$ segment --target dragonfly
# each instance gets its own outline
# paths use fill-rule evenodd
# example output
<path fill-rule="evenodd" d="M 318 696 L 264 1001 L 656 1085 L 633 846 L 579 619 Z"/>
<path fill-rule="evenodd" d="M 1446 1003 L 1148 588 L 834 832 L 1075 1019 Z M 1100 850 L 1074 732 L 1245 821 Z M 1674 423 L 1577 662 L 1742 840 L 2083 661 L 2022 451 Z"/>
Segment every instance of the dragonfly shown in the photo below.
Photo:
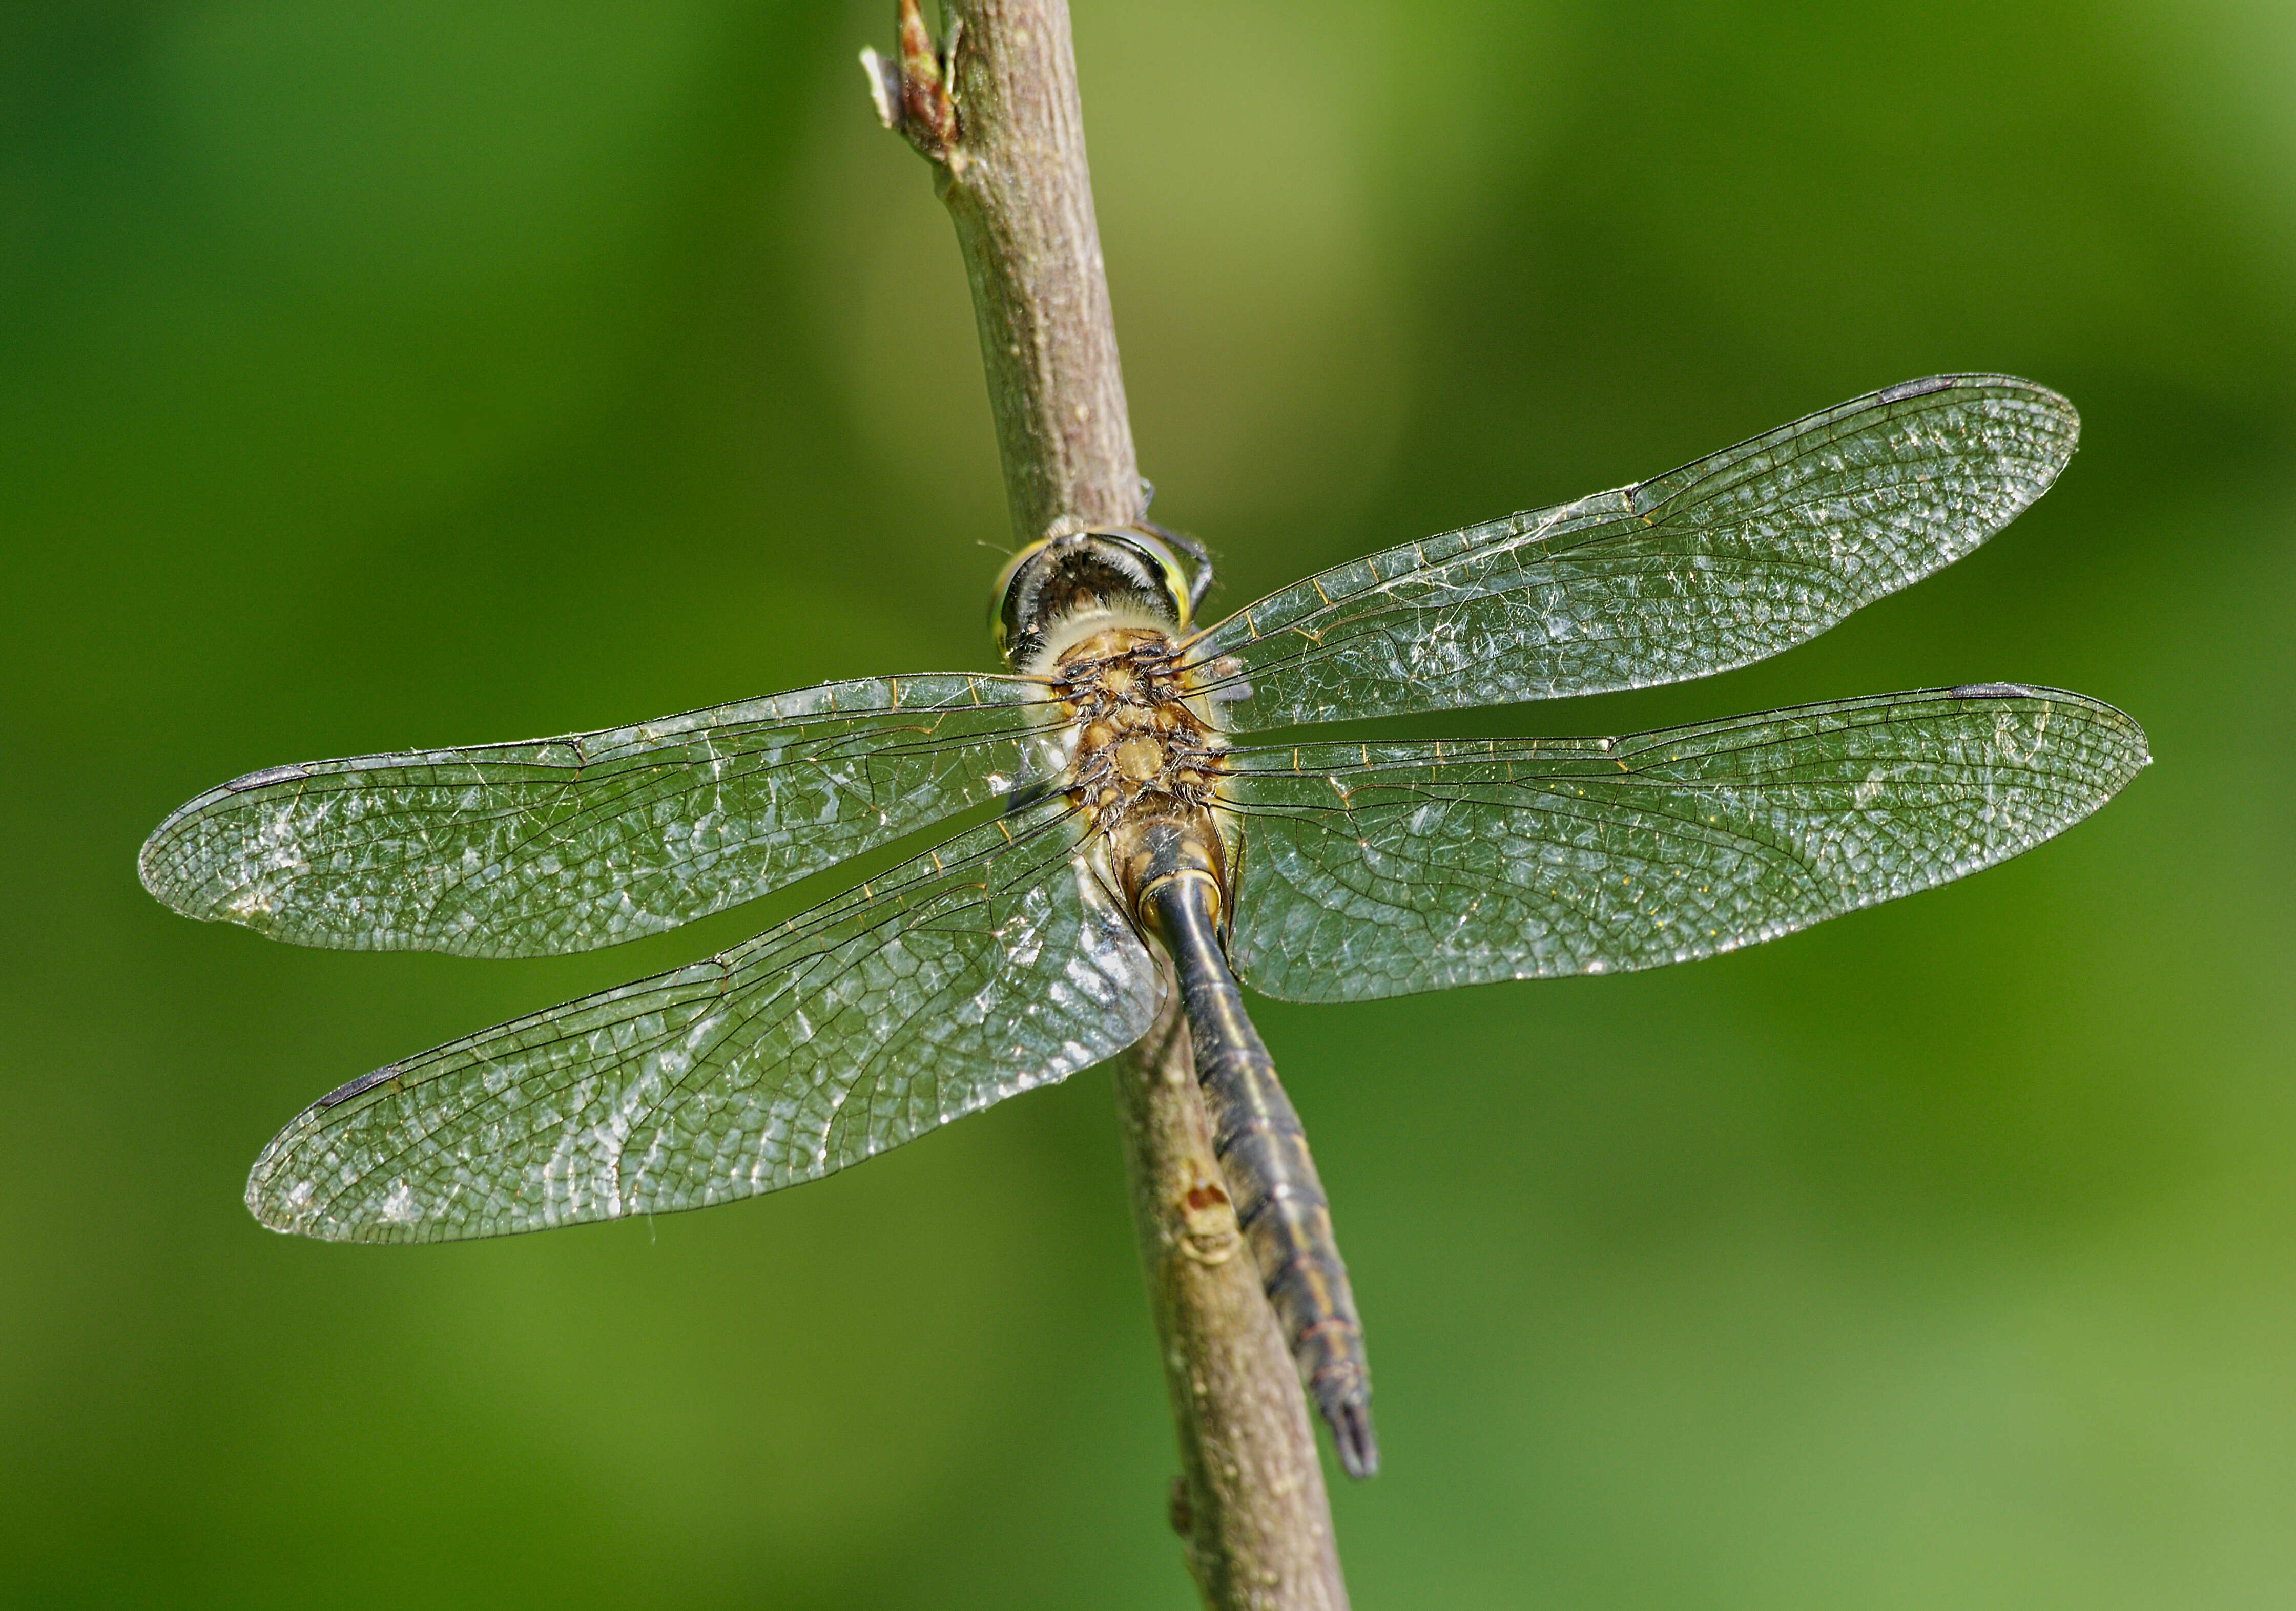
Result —
<path fill-rule="evenodd" d="M 1709 675 L 1781 652 L 1974 550 L 2046 491 L 2076 449 L 2079 419 L 2062 397 L 2013 376 L 1952 375 L 1906 382 L 1825 409 L 1652 479 L 1391 548 L 1315 574 L 1207 626 L 1194 622 L 1211 570 L 1201 545 L 1146 524 L 1068 532 L 1023 546 L 996 582 L 991 623 L 1007 671 L 849 680 L 570 737 L 278 765 L 210 789 L 165 819 L 140 854 L 145 887 L 176 911 L 305 945 L 510 958 L 581 952 L 673 928 L 929 829 L 956 830 L 906 862 L 712 957 L 481 1030 L 347 1081 L 291 1119 L 253 1163 L 245 1201 L 263 1225 L 327 1239 L 423 1243 L 696 1208 L 813 1181 L 1133 1046 L 1177 992 L 1230 1202 L 1342 1468 L 1359 1479 L 1378 1467 L 1363 1330 L 1306 1136 L 1240 988 L 1294 1002 L 1356 1002 L 1489 982 L 1627 971 L 1716 955 L 1953 879 L 2031 848 L 2099 808 L 2149 762 L 2143 730 L 2111 705 L 2054 689 L 1990 683 L 1833 700 L 1622 736 L 1431 742 L 1237 741 L 1278 729 L 1644 687 Z"/>

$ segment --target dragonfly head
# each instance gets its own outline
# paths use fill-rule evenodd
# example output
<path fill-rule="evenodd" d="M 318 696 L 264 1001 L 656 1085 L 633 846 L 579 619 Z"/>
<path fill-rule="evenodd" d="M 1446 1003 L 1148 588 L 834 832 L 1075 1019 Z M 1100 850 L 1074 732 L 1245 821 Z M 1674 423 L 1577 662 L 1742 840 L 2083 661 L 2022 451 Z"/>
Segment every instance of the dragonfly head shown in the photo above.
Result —
<path fill-rule="evenodd" d="M 1000 652 L 1015 670 L 1031 671 L 1086 635 L 1111 628 L 1145 626 L 1177 634 L 1191 616 L 1189 580 L 1172 550 L 1156 536 L 1137 528 L 1120 527 L 1076 533 L 1038 541 L 1014 553 L 997 578 L 990 606 L 990 627 Z"/>

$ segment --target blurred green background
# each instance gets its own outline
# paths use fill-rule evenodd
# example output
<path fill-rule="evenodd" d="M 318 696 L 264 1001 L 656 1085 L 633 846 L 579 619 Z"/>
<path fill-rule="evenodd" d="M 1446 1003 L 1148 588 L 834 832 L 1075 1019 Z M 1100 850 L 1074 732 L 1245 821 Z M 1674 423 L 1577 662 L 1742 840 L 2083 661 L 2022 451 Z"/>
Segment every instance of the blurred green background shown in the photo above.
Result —
<path fill-rule="evenodd" d="M 1309 1010 L 1267 1004 L 1260 1020 L 1310 1127 L 1368 1323 L 1387 1471 L 1333 1497 L 1356 1602 L 1367 1607 L 2267 1607 L 2296 1601 L 2296 13 L 2280 0 L 2095 4 L 1077 4 L 1077 52 L 1136 430 L 1160 513 L 1221 550 L 1226 605 L 1369 548 L 1636 478 L 1875 385 L 1946 369 L 2006 369 L 2056 385 L 2085 411 L 2085 447 L 2054 495 L 1976 557 L 1777 661 L 1682 689 L 1384 727 L 1398 735 L 1615 731 L 1834 695 L 1996 678 L 2077 687 L 2145 722 L 2159 763 L 2091 823 L 1986 877 L 1694 969 Z M 0 691 L 7 722 L 0 1018 L 0 1597 L 26 1605 L 1185 1607 L 1193 1596 L 1161 1517 L 1172 1438 L 1132 1245 L 1106 1075 L 1084 1075 L 805 1190 L 698 1214 L 452 1247 L 352 1249 L 275 1238 L 238 1201 L 258 1145 L 316 1092 L 401 1053 L 727 943 L 796 898 L 592 957 L 511 964 L 299 951 L 172 917 L 138 888 L 134 851 L 165 811 L 209 783 L 276 761 L 595 727 L 839 675 L 990 666 L 981 597 L 1009 535 L 961 267 L 922 165 L 871 119 L 854 51 L 890 42 L 890 5 L 88 3 L 0 11 Z"/>

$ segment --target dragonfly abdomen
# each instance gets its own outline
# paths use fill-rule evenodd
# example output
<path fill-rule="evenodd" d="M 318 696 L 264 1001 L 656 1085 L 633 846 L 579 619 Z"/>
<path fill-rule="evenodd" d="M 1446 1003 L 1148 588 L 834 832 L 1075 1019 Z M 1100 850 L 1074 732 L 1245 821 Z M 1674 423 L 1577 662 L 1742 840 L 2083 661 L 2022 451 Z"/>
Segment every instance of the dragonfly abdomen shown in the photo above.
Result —
<path fill-rule="evenodd" d="M 1150 880 L 1140 902 L 1174 961 L 1212 1131 L 1213 1142 L 1240 1223 L 1305 1385 L 1331 1428 L 1339 1459 L 1351 1478 L 1365 1478 L 1377 1469 L 1377 1449 L 1368 1409 L 1369 1375 L 1362 1333 L 1324 1193 L 1300 1121 L 1278 1078 L 1271 1058 L 1247 1014 L 1218 936 L 1218 885 L 1211 873 L 1189 867 Z"/>

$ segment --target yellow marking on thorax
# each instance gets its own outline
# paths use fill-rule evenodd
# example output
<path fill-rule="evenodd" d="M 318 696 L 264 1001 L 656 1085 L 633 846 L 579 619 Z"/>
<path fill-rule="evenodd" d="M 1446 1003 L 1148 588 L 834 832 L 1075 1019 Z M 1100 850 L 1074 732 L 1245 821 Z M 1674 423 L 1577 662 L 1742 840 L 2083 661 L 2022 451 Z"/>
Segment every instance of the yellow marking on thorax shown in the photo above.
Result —
<path fill-rule="evenodd" d="M 1112 758 L 1119 774 L 1136 783 L 1146 783 L 1157 778 L 1164 768 L 1167 757 L 1164 747 L 1152 738 L 1136 734 L 1119 740 L 1112 748 Z"/>
<path fill-rule="evenodd" d="M 1063 691 L 1061 725 L 1073 733 L 1067 773 L 1070 797 L 1103 835 L 1128 822 L 1196 814 L 1211 807 L 1223 769 L 1217 727 L 1191 704 L 1194 692 L 1167 632 L 1143 628 L 1118 628 L 1094 634 L 1064 650 L 1056 662 L 1056 677 Z"/>

